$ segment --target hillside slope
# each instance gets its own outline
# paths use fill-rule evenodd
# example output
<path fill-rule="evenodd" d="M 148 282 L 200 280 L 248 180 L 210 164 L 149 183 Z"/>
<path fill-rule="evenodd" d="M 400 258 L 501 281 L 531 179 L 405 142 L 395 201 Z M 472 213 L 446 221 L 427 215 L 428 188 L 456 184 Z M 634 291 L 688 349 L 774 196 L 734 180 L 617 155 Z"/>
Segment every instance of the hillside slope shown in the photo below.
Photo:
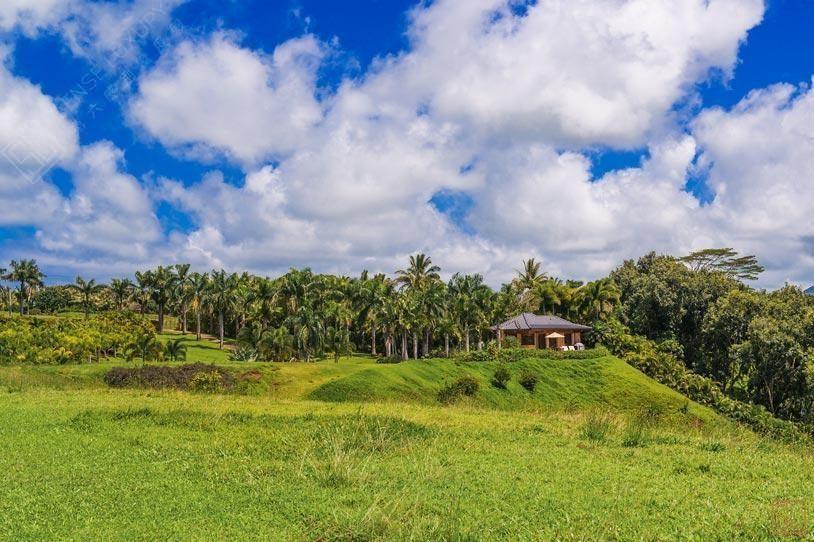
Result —
<path fill-rule="evenodd" d="M 304 397 L 314 400 L 334 402 L 416 402 L 424 404 L 437 404 L 437 395 L 440 389 L 464 375 L 471 375 L 479 381 L 481 387 L 475 397 L 465 401 L 472 406 L 509 410 L 548 410 L 604 408 L 620 411 L 633 411 L 651 407 L 666 413 L 683 411 L 709 420 L 717 416 L 706 408 L 689 401 L 682 395 L 660 384 L 612 355 L 586 360 L 554 360 L 528 359 L 503 365 L 510 369 L 512 378 L 504 390 L 490 383 L 495 371 L 501 363 L 467 363 L 443 359 L 411 361 L 393 365 L 374 364 L 356 360 L 354 364 L 358 370 L 332 378 L 314 388 Z M 519 384 L 518 377 L 525 372 L 535 373 L 540 380 L 533 392 L 529 392 Z"/>
<path fill-rule="evenodd" d="M 679 412 L 709 421 L 718 418 L 712 411 L 693 402 L 671 389 L 658 383 L 613 355 L 583 360 L 549 360 L 532 358 L 504 364 L 513 376 L 504 390 L 490 383 L 499 362 L 464 362 L 448 359 L 412 360 L 396 364 L 380 364 L 368 357 L 353 356 L 341 359 L 339 363 L 324 361 L 313 363 L 250 363 L 229 361 L 227 352 L 221 351 L 206 341 L 199 343 L 189 340 L 188 362 L 214 363 L 238 373 L 251 371 L 263 375 L 252 393 L 285 400 L 310 400 L 336 403 L 403 402 L 438 405 L 438 391 L 466 374 L 478 380 L 480 388 L 476 396 L 460 401 L 467 406 L 505 410 L 571 410 L 606 409 L 623 413 L 649 408 L 670 414 Z M 0 385 L 15 390 L 30 388 L 72 389 L 83 388 L 106 388 L 102 377 L 112 367 L 122 365 L 121 361 L 89 365 L 0 367 Z M 534 373 L 539 379 L 536 388 L 530 392 L 519 385 L 520 374 Z"/>

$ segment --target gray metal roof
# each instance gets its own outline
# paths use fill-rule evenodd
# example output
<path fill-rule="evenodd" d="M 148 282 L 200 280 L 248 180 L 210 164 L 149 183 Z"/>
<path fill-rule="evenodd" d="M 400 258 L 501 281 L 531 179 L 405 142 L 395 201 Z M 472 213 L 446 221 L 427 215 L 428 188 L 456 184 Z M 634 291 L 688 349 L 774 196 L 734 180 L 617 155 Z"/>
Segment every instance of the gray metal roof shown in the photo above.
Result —
<path fill-rule="evenodd" d="M 573 323 L 557 316 L 545 315 L 536 315 L 532 313 L 523 313 L 490 329 L 511 330 L 563 330 L 586 331 L 591 329 L 591 327 Z"/>

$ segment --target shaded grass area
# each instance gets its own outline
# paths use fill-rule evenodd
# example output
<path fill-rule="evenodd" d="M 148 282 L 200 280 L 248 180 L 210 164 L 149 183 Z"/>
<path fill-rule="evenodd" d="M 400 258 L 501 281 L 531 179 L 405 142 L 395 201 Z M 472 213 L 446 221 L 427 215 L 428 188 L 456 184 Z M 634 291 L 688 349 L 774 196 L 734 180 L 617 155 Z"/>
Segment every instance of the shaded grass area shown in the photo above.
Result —
<path fill-rule="evenodd" d="M 39 390 L 0 395 L 0 539 L 210 540 L 219 539 L 295 540 L 453 540 L 764 539 L 794 537 L 814 529 L 814 464 L 810 451 L 781 445 L 728 426 L 649 425 L 647 439 L 634 447 L 625 444 L 625 428 L 633 417 L 605 411 L 600 438 L 588 437 L 584 427 L 593 423 L 589 412 L 509 412 L 458 406 L 329 403 L 275 400 L 267 397 L 203 396 L 171 391 L 93 390 Z"/>

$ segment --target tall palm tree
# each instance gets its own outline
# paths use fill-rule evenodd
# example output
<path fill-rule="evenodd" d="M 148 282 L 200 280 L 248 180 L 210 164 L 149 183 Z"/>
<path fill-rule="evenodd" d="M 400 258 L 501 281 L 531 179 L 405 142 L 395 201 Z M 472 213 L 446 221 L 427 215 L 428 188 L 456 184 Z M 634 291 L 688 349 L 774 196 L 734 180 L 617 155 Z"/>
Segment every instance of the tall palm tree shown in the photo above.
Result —
<path fill-rule="evenodd" d="M 137 285 L 134 289 L 134 297 L 139 305 L 139 311 L 142 316 L 144 315 L 151 298 L 151 288 L 150 283 L 152 276 L 147 272 L 136 271 L 135 276 Z"/>
<path fill-rule="evenodd" d="M 204 307 L 204 302 L 209 286 L 209 275 L 206 273 L 200 273 L 194 272 L 189 275 L 188 290 L 190 303 L 189 308 L 195 312 L 196 320 L 196 340 L 201 341 L 201 326 L 202 314 Z"/>
<path fill-rule="evenodd" d="M 159 266 L 154 270 L 147 271 L 144 275 L 151 299 L 156 305 L 158 313 L 157 316 L 157 328 L 159 332 L 163 332 L 166 307 L 171 300 L 177 278 L 173 268 Z"/>
<path fill-rule="evenodd" d="M 452 304 L 455 315 L 464 337 L 466 351 L 470 352 L 470 343 L 472 330 L 478 332 L 488 321 L 488 310 L 490 302 L 491 290 L 483 281 L 483 277 L 479 274 L 469 275 L 454 274 L 448 285 L 452 300 Z"/>
<path fill-rule="evenodd" d="M 124 279 L 112 279 L 109 289 L 114 298 L 115 304 L 117 310 L 122 310 L 132 295 L 135 288 L 133 282 L 126 278 Z"/>
<path fill-rule="evenodd" d="M 439 280 L 430 284 L 422 294 L 420 301 L 420 323 L 424 331 L 423 354 L 424 357 L 429 357 L 430 353 L 431 337 L 434 329 L 438 324 L 444 313 L 445 304 L 447 300 L 446 291 L 446 285 Z"/>
<path fill-rule="evenodd" d="M 615 305 L 619 303 L 621 294 L 615 282 L 607 277 L 596 281 L 590 282 L 579 289 L 578 292 L 579 306 L 582 313 L 588 320 L 599 320 L 603 319 L 612 312 Z"/>
<path fill-rule="evenodd" d="M 522 269 L 517 271 L 517 276 L 513 281 L 520 290 L 531 290 L 543 282 L 548 278 L 546 273 L 540 271 L 541 269 L 541 263 L 537 261 L 533 258 L 523 261 Z"/>
<path fill-rule="evenodd" d="M 262 329 L 266 329 L 274 317 L 277 310 L 276 304 L 278 299 L 279 291 L 273 280 L 265 278 L 258 278 L 252 282 L 247 301 L 251 306 L 252 311 L 254 315 L 260 322 Z"/>
<path fill-rule="evenodd" d="M 7 311 L 11 314 L 12 310 L 12 297 L 11 288 L 5 284 L 0 287 L 0 294 L 2 294 L 2 301 L 5 306 Z M 6 268 L 0 267 L 0 282 L 5 282 L 8 272 Z"/>
<path fill-rule="evenodd" d="M 556 279 L 549 279 L 536 286 L 533 292 L 539 302 L 539 306 L 542 313 L 554 312 L 555 308 L 561 305 L 562 301 L 562 292 L 559 284 Z"/>
<path fill-rule="evenodd" d="M 403 288 L 410 290 L 412 294 L 409 301 L 413 306 L 411 310 L 411 320 L 410 324 L 413 337 L 413 357 L 417 359 L 418 343 L 418 334 L 423 331 L 425 356 L 428 353 L 432 326 L 439 312 L 437 305 L 438 300 L 437 289 L 440 282 L 440 268 L 432 263 L 431 258 L 422 253 L 410 257 L 409 267 L 398 271 L 396 281 Z M 435 293 L 431 293 L 435 287 Z"/>
<path fill-rule="evenodd" d="M 224 342 L 224 321 L 226 312 L 234 307 L 234 292 L 238 285 L 238 276 L 235 274 L 228 274 L 224 269 L 212 271 L 211 276 L 205 297 L 206 303 L 209 304 L 218 316 L 219 348 L 223 350 Z"/>
<path fill-rule="evenodd" d="M 94 295 L 104 290 L 106 286 L 96 283 L 95 278 L 88 281 L 84 280 L 81 276 L 77 276 L 74 284 L 68 285 L 71 289 L 75 291 L 80 295 L 84 312 L 84 317 L 89 319 L 90 310 L 92 306 L 92 299 Z"/>
<path fill-rule="evenodd" d="M 411 255 L 409 259 L 409 266 L 396 272 L 397 277 L 395 281 L 403 287 L 405 286 L 413 289 L 420 290 L 431 282 L 440 280 L 440 268 L 432 263 L 431 258 L 422 253 Z"/>
<path fill-rule="evenodd" d="M 19 284 L 19 311 L 21 315 L 25 313 L 25 304 L 30 298 L 32 292 L 44 285 L 43 281 L 45 276 L 39 268 L 35 260 L 31 259 L 26 259 L 18 261 L 14 260 L 10 263 L 11 270 L 3 276 L 4 280 L 8 280 Z"/>
<path fill-rule="evenodd" d="M 367 279 L 362 279 L 363 285 L 361 291 L 361 296 L 363 300 L 364 328 L 371 333 L 371 354 L 377 357 L 377 331 L 384 321 L 386 314 L 385 306 L 393 288 L 391 282 L 382 274 L 377 274 L 373 278 Z"/>
<path fill-rule="evenodd" d="M 175 274 L 175 279 L 173 283 L 173 290 L 172 295 L 178 303 L 182 319 L 182 334 L 187 335 L 187 317 L 189 309 L 190 297 L 189 287 L 190 279 L 190 264 L 177 264 L 174 266 Z"/>
<path fill-rule="evenodd" d="M 535 310 L 540 303 L 538 293 L 548 279 L 547 273 L 541 272 L 541 263 L 532 258 L 523 261 L 522 269 L 516 271 L 517 275 L 510 285 L 517 291 L 520 308 L 525 311 L 531 310 Z"/>
<path fill-rule="evenodd" d="M 316 352 L 321 351 L 324 338 L 324 328 L 323 321 L 319 318 L 317 314 L 308 307 L 302 306 L 294 316 L 290 317 L 289 322 L 292 327 L 295 331 L 294 335 L 300 351 L 304 354 L 305 361 L 310 361 L 312 352 Z"/>

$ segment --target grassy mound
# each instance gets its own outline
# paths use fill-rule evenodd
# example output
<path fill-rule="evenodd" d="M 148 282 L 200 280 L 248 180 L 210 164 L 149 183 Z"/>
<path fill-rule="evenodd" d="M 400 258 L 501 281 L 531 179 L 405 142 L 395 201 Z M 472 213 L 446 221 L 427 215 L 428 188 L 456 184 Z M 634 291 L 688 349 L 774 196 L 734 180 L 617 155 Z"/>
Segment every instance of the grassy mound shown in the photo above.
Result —
<path fill-rule="evenodd" d="M 681 395 L 660 384 L 613 356 L 584 360 L 557 360 L 527 359 L 512 363 L 468 363 L 449 360 L 410 361 L 395 365 L 370 365 L 357 371 L 334 378 L 318 386 L 306 395 L 308 399 L 332 402 L 416 402 L 426 404 L 438 404 L 438 393 L 446 386 L 467 375 L 479 381 L 479 390 L 474 396 L 465 400 L 469 405 L 506 410 L 537 410 L 541 409 L 580 410 L 591 408 L 609 408 L 622 411 L 638 411 L 648 407 L 668 412 L 692 413 L 703 418 L 713 418 L 712 412 L 689 401 Z M 511 378 L 504 389 L 493 384 L 494 374 L 501 367 L 508 368 Z M 532 374 L 538 378 L 531 392 L 520 384 L 520 376 Z"/>

